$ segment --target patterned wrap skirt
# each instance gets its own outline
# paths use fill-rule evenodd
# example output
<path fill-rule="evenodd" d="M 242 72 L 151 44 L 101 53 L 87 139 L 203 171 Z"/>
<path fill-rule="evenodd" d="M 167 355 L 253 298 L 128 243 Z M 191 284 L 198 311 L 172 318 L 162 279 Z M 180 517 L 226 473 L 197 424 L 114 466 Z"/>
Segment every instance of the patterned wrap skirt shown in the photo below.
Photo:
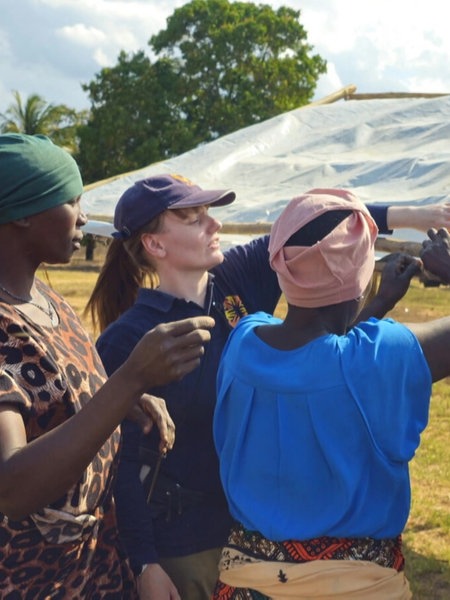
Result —
<path fill-rule="evenodd" d="M 303 541 L 272 542 L 257 532 L 247 530 L 240 524 L 236 523 L 223 550 L 219 567 L 220 576 L 211 600 L 261 600 L 342 599 L 378 600 L 384 598 L 391 600 L 409 600 L 411 596 L 408 583 L 403 572 L 404 564 L 401 537 L 377 540 L 372 538 L 342 538 L 324 537 Z"/>

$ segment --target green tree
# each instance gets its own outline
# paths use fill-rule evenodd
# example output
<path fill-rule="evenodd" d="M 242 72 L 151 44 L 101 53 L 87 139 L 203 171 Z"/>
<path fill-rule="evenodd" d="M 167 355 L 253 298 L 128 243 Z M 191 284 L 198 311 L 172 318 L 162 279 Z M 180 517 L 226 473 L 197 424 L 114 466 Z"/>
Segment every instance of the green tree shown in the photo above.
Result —
<path fill-rule="evenodd" d="M 93 81 L 82 87 L 88 93 L 91 103 L 90 119 L 86 125 L 80 129 L 80 153 L 77 157 L 85 182 L 91 182 L 120 173 L 127 172 L 174 155 L 192 147 L 193 143 L 188 124 L 181 112 L 176 100 L 180 96 L 182 83 L 174 70 L 172 61 L 163 59 L 153 64 L 143 51 L 131 55 L 121 52 L 116 67 L 102 69 Z"/>
<path fill-rule="evenodd" d="M 167 28 L 151 38 L 150 45 L 158 57 L 172 58 L 178 66 L 178 74 L 183 83 L 184 96 L 180 100 L 186 117 L 196 125 L 196 138 L 209 140 L 308 103 L 312 99 L 318 78 L 326 69 L 326 63 L 319 55 L 311 55 L 312 47 L 307 44 L 307 33 L 299 21 L 301 13 L 285 6 L 274 11 L 270 6 L 224 0 L 194 0 L 174 11 L 167 21 Z"/>
<path fill-rule="evenodd" d="M 87 118 L 87 111 L 76 111 L 64 105 L 55 105 L 47 102 L 40 96 L 34 93 L 23 100 L 19 92 L 13 91 L 14 102 L 7 109 L 4 114 L 0 114 L 0 131 L 4 133 L 23 133 L 32 135 L 37 134 L 47 135 L 56 144 L 67 149 L 71 153 L 76 152 L 78 146 L 77 129 Z"/>
<path fill-rule="evenodd" d="M 89 122 L 80 131 L 80 151 L 77 158 L 86 183 L 133 170 L 181 153 L 202 143 L 308 103 L 312 99 L 319 75 L 326 71 L 326 63 L 317 55 L 311 55 L 312 47 L 307 44 L 307 35 L 299 21 L 300 13 L 284 6 L 274 11 L 270 6 L 224 0 L 193 0 L 174 12 L 167 22 L 167 28 L 151 38 L 149 45 L 156 57 L 153 61 L 141 51 L 131 55 L 121 52 L 116 66 L 102 70 L 91 83 L 82 86 L 90 97 L 91 107 Z"/>

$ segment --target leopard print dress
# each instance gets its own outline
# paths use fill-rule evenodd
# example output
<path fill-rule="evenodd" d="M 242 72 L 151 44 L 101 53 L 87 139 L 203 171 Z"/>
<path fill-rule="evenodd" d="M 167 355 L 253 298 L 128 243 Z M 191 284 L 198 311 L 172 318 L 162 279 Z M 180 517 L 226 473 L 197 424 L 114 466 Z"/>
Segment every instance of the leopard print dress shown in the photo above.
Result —
<path fill-rule="evenodd" d="M 78 600 L 133 600 L 137 597 L 134 578 L 118 543 L 116 522 L 111 487 L 115 472 L 115 459 L 119 443 L 119 431 L 117 429 L 96 455 L 76 485 L 57 501 L 20 521 L 12 521 L 0 512 L 0 597 L 4 600 L 42 600 L 53 599 Z M 39 281 L 39 289 L 50 299 L 60 316 L 59 325 L 53 328 L 39 327 L 5 302 L 0 302 L 0 402 L 12 405 L 21 412 L 25 425 L 28 443 L 65 421 L 82 408 L 106 379 L 105 373 L 91 340 L 84 330 L 78 318 L 62 297 Z"/>

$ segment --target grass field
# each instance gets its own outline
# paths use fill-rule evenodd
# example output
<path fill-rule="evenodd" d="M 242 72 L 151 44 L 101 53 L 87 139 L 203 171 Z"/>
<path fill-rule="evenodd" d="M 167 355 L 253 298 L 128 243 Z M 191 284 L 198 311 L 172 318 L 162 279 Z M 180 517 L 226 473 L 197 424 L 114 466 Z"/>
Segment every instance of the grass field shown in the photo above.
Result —
<path fill-rule="evenodd" d="M 413 498 L 411 513 L 404 535 L 407 574 L 416 600 L 450 600 L 450 452 L 449 448 L 450 414 L 450 378 L 434 384 L 429 425 L 423 435 L 421 445 L 411 465 L 412 494 Z M 446 315 L 450 310 L 450 287 L 425 288 L 418 282 L 414 281 L 408 293 L 389 315 L 402 322 L 426 320 Z M 54 269 L 39 273 L 42 280 L 48 278 L 51 285 L 65 296 L 80 316 L 97 277 L 97 264 L 86 263 L 82 258 L 76 258 L 70 268 Z M 282 300 L 276 312 L 280 315 L 284 314 L 285 306 Z M 89 322 L 85 322 L 86 327 L 93 333 Z"/>

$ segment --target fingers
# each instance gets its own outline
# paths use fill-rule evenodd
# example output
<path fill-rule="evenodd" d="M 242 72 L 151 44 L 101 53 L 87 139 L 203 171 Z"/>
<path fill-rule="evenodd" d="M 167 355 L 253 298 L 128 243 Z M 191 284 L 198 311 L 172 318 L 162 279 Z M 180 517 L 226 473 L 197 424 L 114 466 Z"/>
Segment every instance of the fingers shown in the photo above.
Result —
<path fill-rule="evenodd" d="M 139 404 L 144 412 L 149 415 L 147 418 L 151 425 L 143 433 L 149 433 L 153 425 L 156 424 L 160 435 L 159 451 L 165 453 L 171 449 L 172 449 L 175 439 L 175 425 L 167 409 L 165 401 L 161 398 L 148 394 L 143 394 L 140 399 Z"/>
<path fill-rule="evenodd" d="M 164 433 L 160 428 L 160 436 L 159 451 L 164 454 L 165 454 L 173 448 L 175 441 L 175 425 L 172 420 L 165 422 L 165 429 Z"/>
<path fill-rule="evenodd" d="M 420 258 L 413 256 L 409 254 L 403 254 L 403 252 L 400 256 L 400 267 L 402 271 L 403 271 L 410 267 L 417 269 L 420 269 L 422 265 Z"/>
<path fill-rule="evenodd" d="M 214 324 L 214 320 L 209 317 L 199 317 L 191 319 L 186 319 L 181 321 L 168 323 L 159 325 L 146 335 L 152 337 L 159 338 L 159 348 L 162 355 L 165 355 L 170 368 L 176 376 L 181 377 L 182 376 L 197 366 L 201 357 L 204 353 L 204 345 L 210 341 L 211 335 L 209 330 Z"/>
<path fill-rule="evenodd" d="M 436 239 L 437 234 L 437 230 L 434 228 L 430 228 L 429 230 L 428 228 L 427 234 L 428 236 L 432 241 Z M 429 243 L 429 240 L 425 240 L 424 243 Z"/>
<path fill-rule="evenodd" d="M 399 276 L 406 276 L 410 277 L 422 269 L 422 261 L 418 258 L 405 253 L 397 253 L 390 256 L 388 256 L 386 260 L 386 266 L 382 273 L 386 272 L 386 276 L 396 277 Z"/>
<path fill-rule="evenodd" d="M 437 240 L 448 241 L 450 240 L 450 236 L 449 231 L 444 227 L 442 227 L 437 230 L 436 228 L 430 228 L 427 232 L 428 237 L 429 235 L 430 240 L 435 241 Z M 429 240 L 424 240 L 427 241 Z"/>
<path fill-rule="evenodd" d="M 450 242 L 450 236 L 449 231 L 445 228 L 440 228 L 437 233 L 437 235 L 442 242 L 448 247 Z"/>
<path fill-rule="evenodd" d="M 437 230 L 433 228 L 428 231 L 429 239 L 422 242 L 422 248 L 420 254 L 424 264 L 425 269 L 443 282 L 448 283 L 450 280 L 450 234 L 446 228 L 441 227 Z"/>
<path fill-rule="evenodd" d="M 409 287 L 412 277 L 420 271 L 422 267 L 422 263 L 420 259 L 404 253 L 396 253 L 391 256 L 386 258 L 386 264 L 383 270 L 378 292 L 378 296 L 380 296 L 393 306 L 405 295 Z"/>
<path fill-rule="evenodd" d="M 450 247 L 450 235 L 447 229 L 441 228 L 438 230 L 432 228 L 427 231 L 429 238 L 422 242 L 422 246 L 421 257 L 425 252 L 430 252 L 442 250 L 448 250 Z"/>
<path fill-rule="evenodd" d="M 215 322 L 213 318 L 208 316 L 198 316 L 200 317 L 195 317 L 167 323 L 159 325 L 156 329 L 160 328 L 174 337 L 179 337 L 187 335 L 196 331 L 202 332 L 210 329 L 214 326 Z"/>
<path fill-rule="evenodd" d="M 175 336 L 162 330 L 160 331 L 156 328 L 146 335 L 150 335 L 154 334 L 156 339 L 160 335 L 160 341 L 159 345 L 162 352 L 179 352 L 180 356 L 186 354 L 186 358 L 193 358 L 202 354 L 204 349 L 204 344 L 210 341 L 211 335 L 209 330 L 197 329 L 184 334 Z"/>
<path fill-rule="evenodd" d="M 209 329 L 213 327 L 215 323 L 211 317 L 195 317 L 195 318 L 162 324 L 156 327 L 146 335 L 160 338 L 159 344 L 161 352 L 168 354 L 169 362 L 171 359 L 174 365 L 178 362 L 190 362 L 200 358 L 204 353 L 204 344 L 210 341 L 211 335 Z"/>
<path fill-rule="evenodd" d="M 406 267 L 405 265 L 401 276 L 406 279 L 410 280 L 422 270 L 423 264 L 421 260 L 415 257 L 409 256 L 409 260 L 406 261 Z"/>
<path fill-rule="evenodd" d="M 210 332 L 198 330 L 176 338 L 170 337 L 164 337 L 160 343 L 160 359 L 164 361 L 167 369 L 173 376 L 177 378 L 181 377 L 200 364 L 200 358 L 204 355 L 205 351 L 204 345 L 210 340 Z"/>
<path fill-rule="evenodd" d="M 139 381 L 144 385 L 143 390 L 160 385 L 164 385 L 172 381 L 180 379 L 199 365 L 205 351 L 204 347 L 211 338 L 210 330 L 214 325 L 214 318 L 203 316 L 158 325 L 144 336 L 137 345 L 127 361 L 135 371 Z"/>
<path fill-rule="evenodd" d="M 201 362 L 200 358 L 188 359 L 184 359 L 178 360 L 175 356 L 174 360 L 170 367 L 166 377 L 163 381 L 178 381 L 180 380 L 189 373 L 200 366 Z M 160 382 L 158 385 L 162 385 Z M 203 351 L 202 354 L 204 353 L 204 349 Z"/>

